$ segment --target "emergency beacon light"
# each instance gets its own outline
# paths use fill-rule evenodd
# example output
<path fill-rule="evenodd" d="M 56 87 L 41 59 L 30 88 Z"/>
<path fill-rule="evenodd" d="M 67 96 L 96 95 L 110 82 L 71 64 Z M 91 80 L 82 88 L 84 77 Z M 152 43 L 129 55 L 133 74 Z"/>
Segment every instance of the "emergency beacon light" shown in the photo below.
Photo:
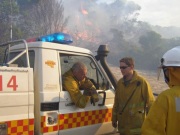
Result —
<path fill-rule="evenodd" d="M 64 44 L 71 44 L 73 41 L 71 36 L 67 34 L 63 33 L 59 32 L 61 33 L 56 33 L 43 36 L 39 37 L 34 39 L 35 38 L 26 40 L 29 42 L 39 41 L 46 42 L 50 42 Z"/>

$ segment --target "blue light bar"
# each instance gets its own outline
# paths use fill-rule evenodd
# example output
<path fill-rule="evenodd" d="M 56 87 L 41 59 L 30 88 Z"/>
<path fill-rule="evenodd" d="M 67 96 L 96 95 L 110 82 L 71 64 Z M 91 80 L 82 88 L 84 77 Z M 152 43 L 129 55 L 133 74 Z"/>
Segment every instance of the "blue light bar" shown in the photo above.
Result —
<path fill-rule="evenodd" d="M 67 34 L 63 33 L 53 33 L 55 34 L 51 34 L 44 36 L 42 36 L 37 39 L 38 41 L 47 42 L 51 42 L 65 44 L 71 44 L 73 41 L 71 36 Z"/>

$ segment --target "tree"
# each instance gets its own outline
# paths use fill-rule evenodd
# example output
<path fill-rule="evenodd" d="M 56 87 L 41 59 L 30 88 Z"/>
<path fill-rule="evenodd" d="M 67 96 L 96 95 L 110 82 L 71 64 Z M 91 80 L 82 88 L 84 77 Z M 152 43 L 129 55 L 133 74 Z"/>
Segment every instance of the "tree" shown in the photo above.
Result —
<path fill-rule="evenodd" d="M 32 8 L 32 5 L 38 4 L 36 3 L 40 1 L 38 0 L 16 0 L 18 4 L 20 7 L 20 11 L 22 11 Z"/>
<path fill-rule="evenodd" d="M 149 31 L 145 34 L 147 35 L 144 35 L 139 38 L 139 43 L 143 46 L 141 47 L 145 50 L 144 51 L 151 49 L 150 50 L 159 45 L 161 41 L 161 35 L 153 31 Z"/>
<path fill-rule="evenodd" d="M 1 0 L 0 5 L 0 27 L 1 25 L 0 30 L 0 43 L 5 42 L 11 40 L 11 36 L 10 38 L 11 32 L 11 27 L 12 25 L 12 29 L 16 27 L 16 25 L 15 25 L 18 19 L 19 8 L 17 4 L 14 0 Z M 16 34 L 15 30 L 14 33 L 15 34 Z"/>
<path fill-rule="evenodd" d="M 142 63 L 141 67 L 145 69 L 151 69 L 155 70 L 157 67 L 159 63 L 160 57 L 161 59 L 161 55 L 160 53 L 163 47 L 162 44 L 162 40 L 161 35 L 153 31 L 148 31 L 146 34 L 146 35 L 141 36 L 139 39 L 139 43 L 140 43 L 142 48 L 140 54 L 139 52 L 140 60 L 139 58 L 139 63 Z M 143 64 L 142 62 L 143 60 Z"/>
<path fill-rule="evenodd" d="M 62 0 L 39 0 L 39 2 L 35 5 L 34 5 L 32 9 L 27 12 L 24 22 L 26 24 L 25 29 L 25 30 L 29 32 L 31 34 L 28 36 L 38 36 L 56 32 L 62 32 L 67 24 L 68 20 L 68 18 L 64 18 L 64 8 L 62 4 Z"/>

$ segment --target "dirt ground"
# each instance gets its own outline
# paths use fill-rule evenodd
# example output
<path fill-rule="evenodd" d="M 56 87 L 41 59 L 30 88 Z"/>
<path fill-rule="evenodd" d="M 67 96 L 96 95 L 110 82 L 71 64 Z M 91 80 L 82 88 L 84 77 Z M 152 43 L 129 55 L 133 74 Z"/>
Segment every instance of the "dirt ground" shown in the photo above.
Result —
<path fill-rule="evenodd" d="M 163 74 L 161 71 L 161 75 L 158 81 L 157 76 L 157 72 L 150 71 L 136 70 L 139 74 L 145 78 L 150 84 L 152 88 L 153 92 L 158 94 L 163 91 L 167 89 L 168 89 L 168 87 L 166 83 L 164 81 Z M 122 75 L 120 71 L 119 67 L 112 67 L 111 65 L 110 69 L 113 73 L 114 75 L 117 79 L 118 81 L 122 76 Z"/>

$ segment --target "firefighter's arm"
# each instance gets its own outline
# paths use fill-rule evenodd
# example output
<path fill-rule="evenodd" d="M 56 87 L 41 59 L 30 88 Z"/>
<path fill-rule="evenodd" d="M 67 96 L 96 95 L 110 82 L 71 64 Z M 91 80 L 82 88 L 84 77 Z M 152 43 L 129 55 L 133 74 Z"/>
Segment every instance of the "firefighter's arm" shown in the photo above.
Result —
<path fill-rule="evenodd" d="M 85 108 L 85 107 L 87 103 L 90 99 L 90 98 L 89 96 L 85 96 L 80 92 L 79 87 L 76 81 L 74 80 L 64 79 L 63 85 L 64 89 L 68 91 L 70 95 L 71 99 L 75 104 L 77 107 L 81 108 Z"/>
<path fill-rule="evenodd" d="M 88 96 L 92 97 L 91 98 L 92 103 L 95 105 L 96 104 L 94 103 L 99 101 L 98 94 L 95 87 L 91 81 L 87 78 L 86 77 L 81 86 L 84 90 L 84 91 L 83 95 Z"/>
<path fill-rule="evenodd" d="M 146 103 L 146 108 L 147 110 L 145 111 L 149 112 L 149 110 L 155 100 L 154 97 L 150 84 L 145 80 L 144 79 L 142 88 L 143 96 L 143 97 Z"/>

